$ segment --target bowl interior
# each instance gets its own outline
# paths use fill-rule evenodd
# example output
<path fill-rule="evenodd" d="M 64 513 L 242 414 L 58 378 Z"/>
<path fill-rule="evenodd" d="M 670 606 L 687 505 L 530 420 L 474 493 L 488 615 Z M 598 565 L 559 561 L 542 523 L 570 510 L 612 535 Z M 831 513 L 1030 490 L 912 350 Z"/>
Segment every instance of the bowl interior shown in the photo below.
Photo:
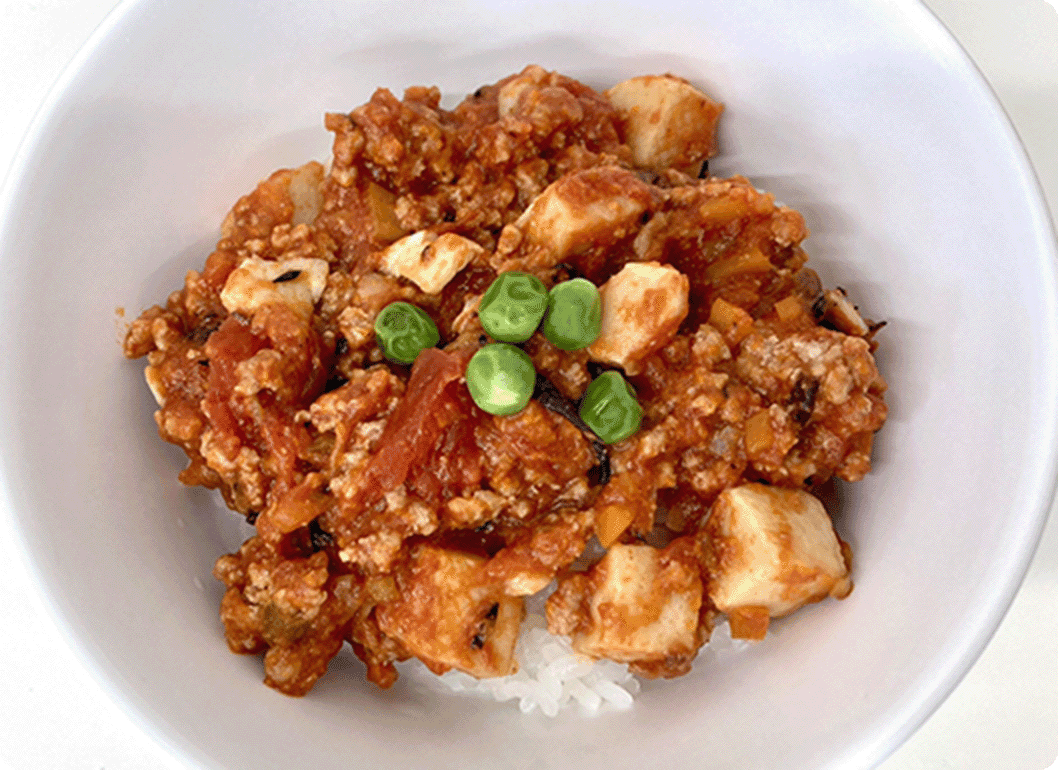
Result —
<path fill-rule="evenodd" d="M 161 740 L 195 763 L 216 767 L 373 766 L 542 768 L 651 766 L 737 768 L 870 767 L 895 747 L 955 685 L 998 623 L 1024 571 L 1048 507 L 1055 464 L 1055 254 L 1046 214 L 1017 139 L 972 65 L 934 19 L 914 3 L 813 4 L 751 0 L 711 3 L 555 3 L 420 2 L 415 17 L 398 15 L 383 1 L 344 6 L 293 1 L 250 15 L 240 2 L 177 4 L 139 0 L 112 17 L 60 84 L 33 129 L 3 198 L 0 258 L 3 262 L 0 398 L 4 492 L 40 582 L 72 639 L 99 674 Z M 228 206 L 273 169 L 329 156 L 322 112 L 352 109 L 376 88 L 437 83 L 451 105 L 466 93 L 534 62 L 603 87 L 633 75 L 668 71 L 685 76 L 726 104 L 714 174 L 739 173 L 804 213 L 813 234 L 805 246 L 827 285 L 843 285 L 867 317 L 886 319 L 877 360 L 889 384 L 891 418 L 876 440 L 876 471 L 861 484 L 843 486 L 836 526 L 856 551 L 856 591 L 843 603 L 824 602 L 777 624 L 766 642 L 722 662 L 704 654 L 687 678 L 646 684 L 634 709 L 588 718 L 573 712 L 553 721 L 512 708 L 442 695 L 408 676 L 386 693 L 364 684 L 361 664 L 344 654 L 307 699 L 289 700 L 260 685 L 260 661 L 228 653 L 216 613 L 222 587 L 209 576 L 214 558 L 241 543 L 246 529 L 208 493 L 178 485 L 182 453 L 158 441 L 141 363 L 120 358 L 121 321 L 162 300 L 209 254 Z"/>

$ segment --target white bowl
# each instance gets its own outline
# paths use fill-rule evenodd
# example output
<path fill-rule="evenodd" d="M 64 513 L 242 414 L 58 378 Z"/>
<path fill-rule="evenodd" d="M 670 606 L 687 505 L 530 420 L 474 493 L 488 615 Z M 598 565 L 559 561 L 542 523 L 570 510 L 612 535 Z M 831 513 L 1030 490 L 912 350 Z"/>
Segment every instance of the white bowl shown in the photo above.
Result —
<path fill-rule="evenodd" d="M 101 678 L 162 742 L 190 763 L 219 768 L 476 767 L 868 768 L 881 761 L 937 706 L 975 659 L 1003 615 L 1031 557 L 1054 489 L 1058 379 L 1055 248 L 1042 200 L 1016 137 L 979 74 L 941 26 L 917 3 L 689 2 L 551 4 L 424 0 L 413 5 L 289 2 L 265 9 L 232 0 L 193 5 L 139 0 L 112 15 L 64 76 L 35 122 L 0 202 L 0 361 L 0 502 L 14 516 L 38 579 L 70 639 Z M 287 699 L 260 685 L 260 661 L 228 653 L 216 615 L 221 588 L 209 575 L 215 556 L 238 545 L 243 528 L 210 494 L 178 485 L 182 454 L 158 441 L 140 365 L 120 359 L 115 307 L 133 314 L 160 300 L 208 255 L 227 207 L 271 170 L 329 153 L 321 113 L 360 105 L 377 85 L 438 84 L 451 102 L 533 61 L 602 87 L 635 74 L 671 71 L 689 78 L 726 103 L 716 174 L 742 173 L 804 213 L 814 234 L 805 245 L 826 283 L 843 285 L 868 316 L 887 319 L 878 361 L 890 384 L 891 417 L 876 442 L 876 471 L 863 483 L 844 487 L 838 529 L 855 549 L 857 590 L 844 603 L 824 602 L 777 624 L 767 640 L 744 654 L 716 662 L 704 655 L 689 677 L 646 685 L 633 709 L 589 718 L 573 712 L 553 721 L 510 708 L 437 694 L 405 678 L 389 693 L 364 684 L 361 665 L 342 656 L 307 699 Z"/>

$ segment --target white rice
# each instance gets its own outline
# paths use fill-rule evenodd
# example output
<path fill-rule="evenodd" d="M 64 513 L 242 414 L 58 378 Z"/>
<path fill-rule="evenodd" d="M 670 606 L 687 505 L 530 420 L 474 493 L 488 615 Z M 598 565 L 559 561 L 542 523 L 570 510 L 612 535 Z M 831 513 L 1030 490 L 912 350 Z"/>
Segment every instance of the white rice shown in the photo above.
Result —
<path fill-rule="evenodd" d="M 626 665 L 607 660 L 592 660 L 573 651 L 568 638 L 551 634 L 547 631 L 545 616 L 531 609 L 524 620 L 516 648 L 519 670 L 511 676 L 480 680 L 461 672 L 453 670 L 433 679 L 457 694 L 500 701 L 516 701 L 520 711 L 527 714 L 537 710 L 549 717 L 554 717 L 563 709 L 576 707 L 588 713 L 632 707 L 634 697 L 640 690 L 640 682 L 628 669 Z M 737 653 L 749 646 L 747 642 L 731 639 L 727 622 L 720 622 L 703 650 L 718 658 Z"/>
<path fill-rule="evenodd" d="M 516 700 L 521 713 L 530 713 L 538 709 L 546 716 L 553 717 L 562 709 L 576 704 L 592 713 L 605 707 L 626 708 L 632 705 L 633 697 L 640 690 L 640 683 L 628 670 L 627 666 L 606 660 L 596 661 L 573 652 L 568 638 L 552 635 L 547 631 L 545 616 L 531 612 L 524 620 L 516 648 L 519 670 L 511 676 L 479 680 L 462 672 L 449 671 L 438 679 L 455 693 L 480 696 L 498 701 Z"/>

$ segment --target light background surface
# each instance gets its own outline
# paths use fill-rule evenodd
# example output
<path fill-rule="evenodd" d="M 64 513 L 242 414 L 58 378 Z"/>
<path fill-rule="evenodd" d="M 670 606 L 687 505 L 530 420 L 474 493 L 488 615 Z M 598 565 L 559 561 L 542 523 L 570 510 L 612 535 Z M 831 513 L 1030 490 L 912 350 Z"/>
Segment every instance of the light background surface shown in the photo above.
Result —
<path fill-rule="evenodd" d="M 1043 770 L 1058 762 L 1058 520 L 1054 510 L 1025 582 L 1004 622 L 978 662 L 952 695 L 910 740 L 882 765 L 880 770 Z M 0 589 L 0 768 L 7 770 L 38 768 L 88 768 L 92 770 L 142 770 L 183 768 L 140 730 L 83 669 L 48 618 L 20 564 L 11 533 L 0 530 L 0 564 L 6 565 Z M 1058 11 L 1040 0 L 926 0 L 928 5 L 959 39 L 991 83 L 1028 149 L 1053 213 L 1058 210 Z M 114 5 L 116 0 L 0 0 L 0 172 L 7 168 L 36 109 L 65 65 Z M 998 259 L 1004 244 L 996 244 Z"/>

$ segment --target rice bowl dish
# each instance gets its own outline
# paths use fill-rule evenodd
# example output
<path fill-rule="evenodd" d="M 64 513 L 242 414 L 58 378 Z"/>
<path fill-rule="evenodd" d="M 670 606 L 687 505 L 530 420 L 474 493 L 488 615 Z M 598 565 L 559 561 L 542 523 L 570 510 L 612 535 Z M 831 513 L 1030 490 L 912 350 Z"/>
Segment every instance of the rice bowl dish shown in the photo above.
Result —
<path fill-rule="evenodd" d="M 349 113 L 328 113 L 325 123 L 335 135 L 332 161 L 276 171 L 235 204 L 225 219 L 217 247 L 167 300 L 142 312 L 125 333 L 125 356 L 143 358 L 160 434 L 189 457 L 180 481 L 213 489 L 257 531 L 213 570 L 226 587 L 220 613 L 232 652 L 264 655 L 265 683 L 287 695 L 307 695 L 346 641 L 366 665 L 368 681 L 387 689 L 397 680 L 395 663 L 415 656 L 437 675 L 455 669 L 479 679 L 511 677 L 541 650 L 525 641 L 514 655 L 527 602 L 546 600 L 546 626 L 586 660 L 611 660 L 646 678 L 685 676 L 721 613 L 735 638 L 762 640 L 773 618 L 852 590 L 852 550 L 835 532 L 818 494 L 836 479 L 859 482 L 869 470 L 874 434 L 886 420 L 885 383 L 873 359 L 880 324 L 865 321 L 842 289 L 824 289 L 801 244 L 808 234 L 802 217 L 737 176 L 720 179 L 709 172 L 722 105 L 677 75 L 639 75 L 600 93 L 571 78 L 531 65 L 445 110 L 438 89 L 412 85 L 400 101 L 386 88 Z M 549 716 L 572 695 L 597 708 L 602 694 L 627 706 L 631 696 L 608 677 L 590 690 L 577 675 L 561 699 L 551 666 L 539 672 L 550 698 L 538 701 Z"/>
<path fill-rule="evenodd" d="M 754 761 L 758 767 L 873 767 L 931 712 L 977 656 L 1021 579 L 1051 494 L 1054 464 L 1054 248 L 1046 215 L 1016 138 L 971 64 L 930 16 L 916 4 L 871 4 L 845 8 L 721 3 L 709 13 L 662 4 L 641 15 L 632 7 L 506 8 L 510 23 L 498 27 L 491 6 L 477 4 L 457 20 L 440 4 L 396 24 L 381 7 L 359 6 L 355 34 L 345 11 L 304 12 L 295 6 L 249 21 L 236 5 L 209 3 L 192 19 L 179 9 L 140 1 L 113 17 L 63 80 L 37 120 L 6 187 L 0 240 L 8 274 L 0 310 L 9 334 L 2 345 L 3 493 L 35 571 L 70 640 L 120 703 L 182 760 L 205 767 L 344 766 L 352 755 L 369 764 L 617 767 L 644 760 L 644 735 L 651 736 L 649 761 L 676 767 Z M 157 407 L 136 364 L 122 364 L 109 331 L 117 305 L 134 313 L 161 300 L 214 247 L 225 212 L 269 171 L 329 156 L 318 112 L 365 102 L 374 87 L 436 82 L 447 95 L 464 93 L 537 60 L 601 91 L 645 72 L 676 72 L 726 104 L 711 174 L 723 179 L 739 173 L 805 217 L 813 266 L 825 287 L 843 286 L 865 316 L 889 321 L 879 338 L 878 366 L 888 382 L 889 418 L 874 447 L 874 469 L 863 481 L 840 488 L 835 526 L 854 551 L 856 588 L 846 600 L 807 607 L 769 626 L 768 639 L 715 663 L 711 645 L 685 677 L 642 683 L 633 708 L 603 709 L 589 721 L 572 709 L 553 719 L 439 692 L 407 667 L 388 693 L 364 686 L 361 663 L 341 653 L 306 699 L 281 698 L 260 685 L 261 661 L 231 656 L 219 641 L 222 586 L 210 577 L 217 554 L 235 551 L 252 531 L 210 495 L 174 481 L 184 453 L 160 443 L 148 415 Z M 995 242 L 1012 245 L 997 266 Z M 61 292 L 65 302 L 25 302 Z"/>

